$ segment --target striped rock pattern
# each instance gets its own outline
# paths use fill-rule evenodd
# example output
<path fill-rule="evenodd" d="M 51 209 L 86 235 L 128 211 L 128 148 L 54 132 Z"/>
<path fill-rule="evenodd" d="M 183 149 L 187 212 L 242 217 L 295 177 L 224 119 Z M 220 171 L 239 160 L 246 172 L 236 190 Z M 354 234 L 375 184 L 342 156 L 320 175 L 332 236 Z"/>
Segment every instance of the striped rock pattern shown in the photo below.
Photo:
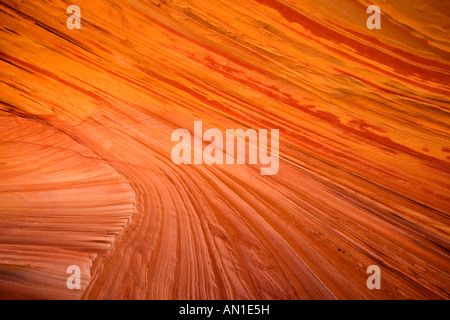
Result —
<path fill-rule="evenodd" d="M 75 1 L 81 9 L 81 30 L 66 28 L 68 1 L 0 1 L 0 298 L 91 299 L 450 299 L 449 211 L 450 207 L 450 99 L 450 6 L 446 1 L 286 0 L 172 0 Z M 171 160 L 173 130 L 186 127 L 192 134 L 194 121 L 202 120 L 204 129 L 280 129 L 279 173 L 269 176 L 260 175 L 259 165 L 175 165 Z M 82 290 L 69 290 L 66 285 L 68 265 L 79 265 L 82 273 Z M 381 29 L 366 29 L 367 7 L 373 3 L 381 7 Z M 381 267 L 381 290 L 368 290 L 366 268 L 372 264 Z"/>

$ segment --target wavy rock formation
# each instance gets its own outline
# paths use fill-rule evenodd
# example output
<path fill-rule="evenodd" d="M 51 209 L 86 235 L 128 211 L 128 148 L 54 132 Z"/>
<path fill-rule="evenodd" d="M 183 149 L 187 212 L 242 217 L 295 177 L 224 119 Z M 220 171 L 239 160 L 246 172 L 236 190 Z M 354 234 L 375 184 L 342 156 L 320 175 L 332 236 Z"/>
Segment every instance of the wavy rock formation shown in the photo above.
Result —
<path fill-rule="evenodd" d="M 67 1 L 6 1 L 0 3 L 0 298 L 91 299 L 450 299 L 450 244 L 450 129 L 450 4 L 441 1 L 289 0 L 214 1 L 178 0 L 76 1 L 81 10 L 81 29 L 67 29 Z M 280 129 L 279 172 L 274 175 L 260 176 L 260 164 L 174 164 L 171 159 L 173 129 L 186 128 L 193 134 L 194 121 L 201 119 L 204 129 Z M 81 290 L 66 288 L 67 266 L 80 265 L 82 278 Z M 381 29 L 368 30 L 366 8 L 373 3 L 381 7 Z M 370 264 L 381 268 L 381 289 L 368 290 L 366 283 Z"/>

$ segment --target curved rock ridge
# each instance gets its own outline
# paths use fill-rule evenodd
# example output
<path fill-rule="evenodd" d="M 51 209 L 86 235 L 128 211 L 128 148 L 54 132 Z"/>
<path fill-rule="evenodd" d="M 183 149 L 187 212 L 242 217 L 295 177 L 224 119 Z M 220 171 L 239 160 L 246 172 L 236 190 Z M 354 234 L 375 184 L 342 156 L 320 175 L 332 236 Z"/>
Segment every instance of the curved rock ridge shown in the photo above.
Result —
<path fill-rule="evenodd" d="M 0 3 L 0 298 L 141 299 L 450 299 L 449 209 L 450 205 L 450 70 L 449 5 L 440 1 L 328 1 L 286 0 L 216 1 L 178 0 L 76 1 L 81 10 L 81 29 L 67 29 L 67 1 L 27 2 L 8 0 Z M 260 176 L 260 164 L 173 164 L 171 133 L 181 127 L 194 134 L 194 121 L 202 121 L 204 131 L 208 129 L 280 129 L 279 170 L 276 175 Z M 79 265 L 82 273 L 82 290 L 71 290 L 66 287 L 68 265 Z M 366 8 L 373 3 L 381 7 L 381 29 L 368 30 Z M 373 264 L 381 268 L 381 289 L 368 289 L 366 269 Z"/>
<path fill-rule="evenodd" d="M 113 169 L 91 151 L 78 143 L 69 136 L 35 119 L 14 116 L 0 112 L 0 122 L 3 130 L 0 136 L 0 172 L 2 178 L 0 184 L 0 298 L 65 299 L 79 298 L 90 279 L 90 269 L 97 254 L 104 252 L 111 248 L 114 238 L 130 220 L 134 209 L 134 195 L 128 183 Z M 81 274 L 81 290 L 67 290 L 66 280 L 72 273 L 66 274 L 67 268 L 72 265 L 80 266 Z"/>

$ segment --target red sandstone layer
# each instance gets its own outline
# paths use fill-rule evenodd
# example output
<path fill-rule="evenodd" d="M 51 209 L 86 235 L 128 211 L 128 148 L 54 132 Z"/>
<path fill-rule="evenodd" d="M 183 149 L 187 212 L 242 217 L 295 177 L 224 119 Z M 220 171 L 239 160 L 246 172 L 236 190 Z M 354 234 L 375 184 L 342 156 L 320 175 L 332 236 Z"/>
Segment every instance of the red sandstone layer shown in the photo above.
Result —
<path fill-rule="evenodd" d="M 66 1 L 58 1 L 1 1 L 0 10 L 0 298 L 179 299 L 448 299 L 450 295 L 449 267 L 450 149 L 449 128 L 450 58 L 450 7 L 440 1 L 395 1 L 374 3 L 365 1 L 195 1 L 76 1 L 81 10 L 81 30 L 66 28 Z M 192 133 L 194 120 L 202 120 L 204 129 L 280 129 L 280 169 L 275 176 L 260 176 L 259 165 L 175 165 L 171 160 L 171 131 L 184 127 Z M 366 29 L 366 7 L 378 3 L 382 12 L 382 29 Z M 82 290 L 68 290 L 66 267 L 79 264 L 82 272 Z M 381 290 L 368 290 L 366 268 L 374 264 L 381 268 Z"/>

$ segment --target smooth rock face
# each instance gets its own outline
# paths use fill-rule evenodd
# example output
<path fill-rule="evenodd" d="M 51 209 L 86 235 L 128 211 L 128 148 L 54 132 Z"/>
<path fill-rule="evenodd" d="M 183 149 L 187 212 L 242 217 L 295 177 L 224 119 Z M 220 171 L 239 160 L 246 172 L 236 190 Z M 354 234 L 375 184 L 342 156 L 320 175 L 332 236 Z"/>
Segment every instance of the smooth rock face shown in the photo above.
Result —
<path fill-rule="evenodd" d="M 68 1 L 1 1 L 0 11 L 0 299 L 36 298 L 62 299 L 449 299 L 450 119 L 450 7 L 447 1 L 343 1 L 271 0 L 231 1 L 178 0 L 76 1 L 81 10 L 81 29 L 66 28 Z M 280 168 L 276 175 L 260 176 L 260 165 L 173 164 L 171 133 L 179 127 L 192 131 L 198 119 L 206 129 L 280 129 Z M 381 29 L 368 30 L 366 7 L 377 3 L 381 9 Z M 81 270 L 81 290 L 68 290 L 66 267 L 77 264 Z M 381 268 L 381 289 L 368 290 L 366 269 L 372 264 Z"/>

